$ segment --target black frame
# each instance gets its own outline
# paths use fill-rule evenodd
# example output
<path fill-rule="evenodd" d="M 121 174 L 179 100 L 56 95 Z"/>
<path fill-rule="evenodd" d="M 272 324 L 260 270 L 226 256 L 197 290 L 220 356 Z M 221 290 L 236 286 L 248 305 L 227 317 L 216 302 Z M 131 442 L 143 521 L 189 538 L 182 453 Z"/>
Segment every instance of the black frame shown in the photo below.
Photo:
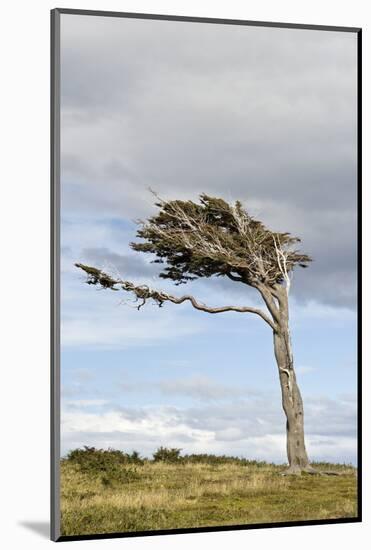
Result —
<path fill-rule="evenodd" d="M 122 12 L 57 8 L 51 10 L 51 199 L 51 388 L 51 430 L 50 434 L 51 456 L 51 499 L 50 532 L 51 540 L 58 542 L 68 541 L 182 534 L 190 533 L 245 530 L 265 528 L 352 523 L 362 522 L 362 332 L 362 28 L 352 27 L 268 22 L 232 19 L 210 18 Z M 60 536 L 60 18 L 60 14 L 176 21 L 216 24 L 272 27 L 357 33 L 357 39 L 357 396 L 358 404 L 357 427 L 357 466 L 358 470 L 357 487 L 358 515 L 353 518 L 348 518 L 270 523 L 163 530 L 107 533 L 101 534 Z"/>

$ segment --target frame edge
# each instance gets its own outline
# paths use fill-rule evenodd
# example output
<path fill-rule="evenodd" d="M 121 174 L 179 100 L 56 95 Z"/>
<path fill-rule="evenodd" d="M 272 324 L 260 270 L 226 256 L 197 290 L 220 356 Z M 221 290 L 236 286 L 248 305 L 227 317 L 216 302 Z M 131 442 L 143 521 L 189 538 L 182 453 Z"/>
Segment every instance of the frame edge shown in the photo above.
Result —
<path fill-rule="evenodd" d="M 50 337 L 51 345 L 50 369 L 51 383 L 50 390 L 51 412 L 50 441 L 50 454 L 51 458 L 50 475 L 50 540 L 57 541 L 60 537 L 60 380 L 60 355 L 59 314 L 60 280 L 59 272 L 60 264 L 59 252 L 60 248 L 60 138 L 60 11 L 55 9 L 50 11 L 51 17 L 50 29 L 51 33 L 50 44 L 51 49 L 50 58 L 50 73 L 51 77 L 50 92 L 50 109 L 51 113 L 50 124 L 50 197 L 51 232 L 50 239 L 51 269 L 50 289 L 51 295 L 51 333 Z"/>

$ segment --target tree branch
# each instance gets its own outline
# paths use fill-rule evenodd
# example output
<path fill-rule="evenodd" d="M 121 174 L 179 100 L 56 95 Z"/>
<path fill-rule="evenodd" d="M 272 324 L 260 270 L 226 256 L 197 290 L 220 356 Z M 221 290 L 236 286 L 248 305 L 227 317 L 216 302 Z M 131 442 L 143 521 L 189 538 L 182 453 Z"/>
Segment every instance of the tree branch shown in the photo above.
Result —
<path fill-rule="evenodd" d="M 278 308 L 271 296 L 269 291 L 261 285 L 257 285 L 256 287 L 260 292 L 265 303 L 274 320 L 279 324 L 280 322 L 280 313 Z"/>
<path fill-rule="evenodd" d="M 87 275 L 87 284 L 98 285 L 103 289 L 119 290 L 118 285 L 123 291 L 132 292 L 136 297 L 136 301 L 141 300 L 141 303 L 137 306 L 138 310 L 144 305 L 149 298 L 155 301 L 160 307 L 167 301 L 178 304 L 189 301 L 195 309 L 213 314 L 231 311 L 243 313 L 252 313 L 259 316 L 274 330 L 276 330 L 276 326 L 272 319 L 263 311 L 257 308 L 242 306 L 209 307 L 204 304 L 199 302 L 192 295 L 185 295 L 181 297 L 177 297 L 167 293 L 150 288 L 146 285 L 138 286 L 131 282 L 118 279 L 114 279 L 109 275 L 100 270 L 93 267 L 80 264 L 75 264 L 75 266 L 83 270 Z"/>
<path fill-rule="evenodd" d="M 237 306 L 209 307 L 197 301 L 193 296 L 189 295 L 185 295 L 178 298 L 171 295 L 167 295 L 167 299 L 173 303 L 180 304 L 186 301 L 190 301 L 194 308 L 202 311 L 214 314 L 215 313 L 220 313 L 230 311 L 245 313 L 247 312 L 257 314 L 269 324 L 273 330 L 275 330 L 275 326 L 271 319 L 261 310 L 253 307 Z"/>

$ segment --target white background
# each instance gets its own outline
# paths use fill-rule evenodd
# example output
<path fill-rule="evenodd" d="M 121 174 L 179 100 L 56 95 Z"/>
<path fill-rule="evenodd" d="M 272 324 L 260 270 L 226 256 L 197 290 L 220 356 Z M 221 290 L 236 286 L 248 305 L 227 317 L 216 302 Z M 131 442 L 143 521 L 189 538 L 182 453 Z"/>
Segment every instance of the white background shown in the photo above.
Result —
<path fill-rule="evenodd" d="M 5 549 L 22 548 L 35 549 L 55 544 L 48 540 L 49 496 L 49 140 L 49 10 L 55 7 L 95 9 L 313 24 L 363 27 L 363 44 L 364 98 L 370 95 L 370 40 L 368 30 L 370 18 L 365 0 L 342 1 L 324 0 L 260 0 L 253 3 L 247 1 L 187 0 L 87 1 L 54 3 L 47 0 L 19 0 L 2 6 L 0 22 L 1 129 L 0 230 L 1 241 L 0 300 L 2 327 L 0 403 L 1 409 L 0 451 L 1 543 Z M 370 495 L 368 419 L 371 409 L 366 397 L 370 378 L 368 367 L 369 351 L 364 349 L 364 438 L 364 524 L 358 524 L 255 530 L 230 533 L 208 533 L 146 538 L 69 542 L 69 547 L 111 548 L 146 549 L 185 549 L 191 544 L 195 550 L 206 546 L 243 548 L 252 547 L 281 549 L 300 544 L 300 549 L 335 547 L 339 550 L 351 547 L 365 548 L 370 529 L 370 507 L 367 502 Z M 370 202 L 368 153 L 370 149 L 368 134 L 370 118 L 369 107 L 364 105 L 364 203 L 365 219 Z M 370 332 L 369 319 L 364 319 L 364 337 L 366 346 Z M 364 220 L 364 242 L 366 247 L 371 223 Z M 366 274 L 369 261 L 364 251 L 364 261 Z M 365 287 L 364 302 L 369 301 L 369 293 Z"/>

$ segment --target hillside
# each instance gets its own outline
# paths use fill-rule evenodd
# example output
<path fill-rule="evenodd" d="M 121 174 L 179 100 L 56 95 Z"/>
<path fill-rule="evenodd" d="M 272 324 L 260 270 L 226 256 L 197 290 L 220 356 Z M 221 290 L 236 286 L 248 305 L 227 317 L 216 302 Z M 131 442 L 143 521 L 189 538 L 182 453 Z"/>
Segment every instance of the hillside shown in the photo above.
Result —
<path fill-rule="evenodd" d="M 333 472 L 340 475 L 320 475 L 282 476 L 285 467 L 230 457 L 216 457 L 212 455 L 191 455 L 180 458 L 178 450 L 159 450 L 152 460 L 141 459 L 136 452 L 130 455 L 115 451 L 102 451 L 91 448 L 73 451 L 61 463 L 61 489 L 62 535 L 74 535 L 201 527 L 210 526 L 281 522 L 355 517 L 357 513 L 357 482 L 356 469 L 351 466 L 335 464 L 315 464 L 320 469 Z"/>

